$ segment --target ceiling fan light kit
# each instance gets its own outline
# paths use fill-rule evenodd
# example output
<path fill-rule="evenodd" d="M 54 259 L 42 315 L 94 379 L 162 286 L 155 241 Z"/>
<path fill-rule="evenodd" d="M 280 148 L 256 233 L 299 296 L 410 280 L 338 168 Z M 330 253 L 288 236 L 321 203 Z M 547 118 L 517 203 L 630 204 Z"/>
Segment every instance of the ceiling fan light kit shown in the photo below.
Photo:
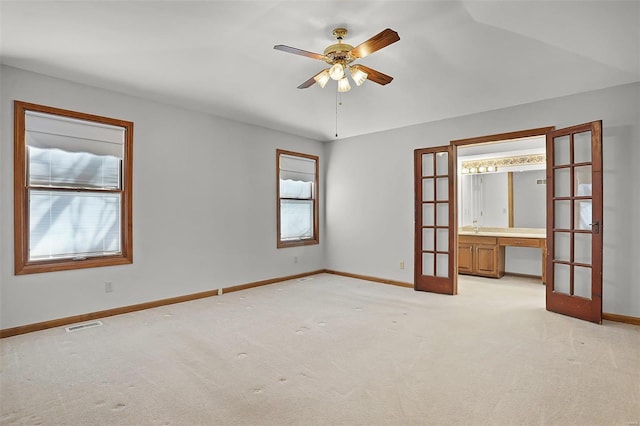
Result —
<path fill-rule="evenodd" d="M 351 88 L 348 80 L 346 76 L 338 81 L 338 92 L 346 92 L 350 90 Z"/>
<path fill-rule="evenodd" d="M 366 81 L 368 74 L 363 71 L 356 65 L 357 66 L 352 66 L 349 68 L 352 79 L 353 79 L 357 86 L 361 85 Z"/>
<path fill-rule="evenodd" d="M 336 63 L 330 68 L 329 72 L 331 79 L 336 80 L 336 81 L 342 79 L 344 76 L 344 66 L 340 63 Z"/>
<path fill-rule="evenodd" d="M 330 79 L 330 69 L 325 69 L 315 76 L 312 78 L 316 81 L 315 82 L 319 84 L 321 88 L 324 88 L 327 83 Z"/>
<path fill-rule="evenodd" d="M 347 76 L 348 74 L 358 86 L 362 85 L 367 79 L 384 86 L 392 81 L 392 77 L 362 65 L 350 65 L 353 61 L 362 58 L 399 40 L 397 32 L 388 28 L 355 47 L 342 41 L 348 32 L 346 28 L 337 28 L 332 31 L 338 42 L 327 47 L 322 54 L 307 51 L 283 45 L 275 45 L 274 49 L 324 61 L 331 67 L 321 71 L 297 87 L 304 90 L 316 83 L 323 89 L 331 78 L 338 82 L 338 92 L 345 92 L 351 89 Z"/>

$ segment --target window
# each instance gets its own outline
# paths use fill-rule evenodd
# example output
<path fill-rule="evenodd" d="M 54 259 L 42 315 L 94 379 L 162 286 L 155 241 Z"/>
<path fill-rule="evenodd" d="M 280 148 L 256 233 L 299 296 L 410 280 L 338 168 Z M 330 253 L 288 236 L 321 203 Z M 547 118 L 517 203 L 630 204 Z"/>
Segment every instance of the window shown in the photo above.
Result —
<path fill-rule="evenodd" d="M 133 122 L 119 120 L 15 101 L 14 158 L 15 274 L 24 274 L 132 263 L 132 162 Z"/>
<path fill-rule="evenodd" d="M 318 204 L 317 200 L 318 186 L 318 156 L 296 153 L 277 149 L 277 174 L 278 178 L 277 193 L 277 231 L 278 235 L 277 246 L 279 248 L 319 243 L 318 220 Z"/>

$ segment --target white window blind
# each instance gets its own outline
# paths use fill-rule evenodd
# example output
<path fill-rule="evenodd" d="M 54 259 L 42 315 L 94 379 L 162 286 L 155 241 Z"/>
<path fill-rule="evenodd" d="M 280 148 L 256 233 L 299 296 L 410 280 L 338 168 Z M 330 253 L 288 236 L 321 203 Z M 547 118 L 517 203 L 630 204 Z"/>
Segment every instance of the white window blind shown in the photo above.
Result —
<path fill-rule="evenodd" d="M 316 164 L 315 160 L 311 159 L 284 154 L 281 154 L 279 163 L 280 171 L 280 179 L 313 183 L 315 180 L 315 174 Z"/>
<path fill-rule="evenodd" d="M 123 127 L 109 125 L 83 120 L 32 111 L 25 111 L 25 139 L 27 146 L 58 149 L 68 152 L 81 152 L 123 158 L 123 153 L 125 131 Z"/>
<path fill-rule="evenodd" d="M 30 260 L 99 256 L 120 253 L 120 228 L 121 195 L 116 193 L 74 192 L 39 190 L 31 190 L 29 194 L 30 236 Z"/>
<path fill-rule="evenodd" d="M 122 162 L 121 158 L 107 155 L 98 155 L 80 152 L 69 152 L 54 148 L 39 148 L 28 145 L 28 171 L 29 185 L 36 186 L 49 186 L 116 189 L 121 189 L 121 168 Z"/>

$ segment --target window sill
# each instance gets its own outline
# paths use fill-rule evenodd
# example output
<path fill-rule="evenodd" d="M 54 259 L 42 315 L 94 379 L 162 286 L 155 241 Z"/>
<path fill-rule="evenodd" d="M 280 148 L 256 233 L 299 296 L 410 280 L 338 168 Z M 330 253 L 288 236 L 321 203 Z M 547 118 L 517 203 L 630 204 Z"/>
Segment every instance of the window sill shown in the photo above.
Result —
<path fill-rule="evenodd" d="M 132 256 L 117 255 L 119 256 L 99 257 L 77 260 L 65 259 L 54 261 L 28 262 L 21 265 L 16 263 L 15 267 L 15 275 L 22 275 L 36 273 L 40 273 L 90 268 L 131 264 L 133 263 Z"/>
<path fill-rule="evenodd" d="M 278 241 L 277 246 L 277 248 L 282 248 L 293 247 L 311 245 L 315 245 L 319 244 L 319 240 L 317 239 L 309 239 L 305 240 L 285 241 Z"/>

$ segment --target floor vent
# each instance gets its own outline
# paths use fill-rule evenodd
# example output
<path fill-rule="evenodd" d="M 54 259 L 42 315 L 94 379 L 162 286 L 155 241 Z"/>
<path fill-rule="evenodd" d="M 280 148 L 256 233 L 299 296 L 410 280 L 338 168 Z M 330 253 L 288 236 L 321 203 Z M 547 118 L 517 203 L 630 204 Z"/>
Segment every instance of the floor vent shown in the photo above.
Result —
<path fill-rule="evenodd" d="M 313 277 L 304 277 L 300 278 L 296 281 L 302 282 L 309 281 L 309 280 L 313 280 Z"/>
<path fill-rule="evenodd" d="M 84 329 L 101 326 L 104 324 L 100 321 L 95 321 L 87 323 L 70 326 L 65 328 L 67 332 L 73 332 Z"/>

